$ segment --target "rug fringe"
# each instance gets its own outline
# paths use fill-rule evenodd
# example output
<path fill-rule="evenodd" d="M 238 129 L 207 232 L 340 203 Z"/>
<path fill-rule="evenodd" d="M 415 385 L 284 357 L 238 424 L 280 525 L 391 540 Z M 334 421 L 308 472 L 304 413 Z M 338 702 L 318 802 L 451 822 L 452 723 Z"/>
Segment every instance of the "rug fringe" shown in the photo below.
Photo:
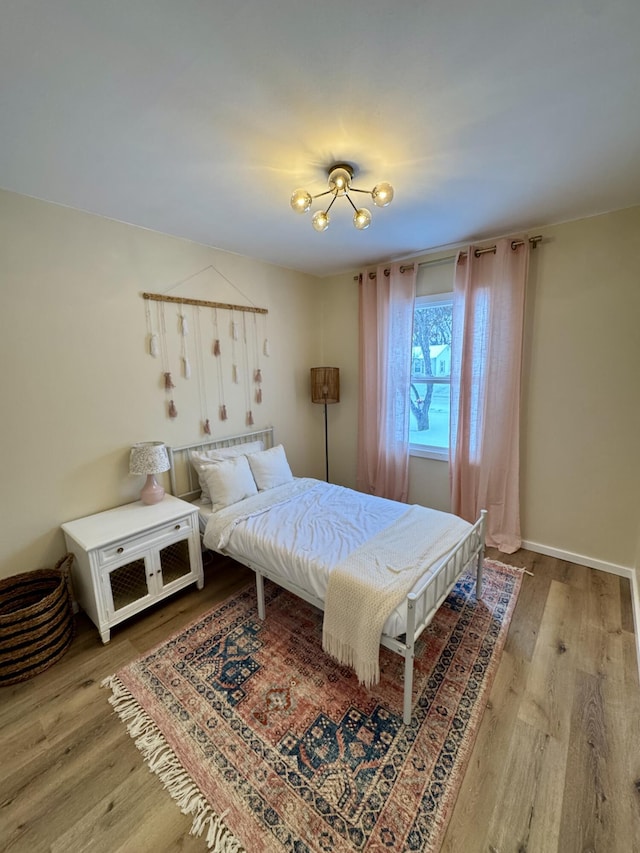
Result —
<path fill-rule="evenodd" d="M 497 560 L 486 558 L 488 563 L 493 564 L 497 566 L 502 568 L 511 569 L 519 572 L 533 577 L 534 573 L 530 571 L 523 567 L 507 564 Z"/>
<path fill-rule="evenodd" d="M 226 812 L 217 816 L 155 724 L 119 679 L 114 675 L 106 678 L 101 682 L 101 686 L 110 688 L 112 692 L 109 702 L 122 721 L 126 724 L 127 730 L 150 770 L 158 776 L 164 787 L 185 815 L 193 815 L 190 834 L 199 837 L 204 833 L 208 849 L 215 853 L 244 853 L 244 849 L 223 822 Z"/>

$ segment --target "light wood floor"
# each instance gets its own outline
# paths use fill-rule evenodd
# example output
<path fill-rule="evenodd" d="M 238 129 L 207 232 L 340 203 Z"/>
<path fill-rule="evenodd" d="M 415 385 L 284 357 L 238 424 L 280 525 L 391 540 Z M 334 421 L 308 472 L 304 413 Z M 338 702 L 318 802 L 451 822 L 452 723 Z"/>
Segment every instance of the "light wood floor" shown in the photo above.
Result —
<path fill-rule="evenodd" d="M 446 853 L 640 853 L 640 693 L 628 580 L 524 551 L 509 557 L 486 555 L 530 569 L 535 576 L 526 575 L 497 675 L 443 847 Z M 78 635 L 66 656 L 46 672 L 18 686 L 0 688 L 0 850 L 22 853 L 91 851 L 95 853 L 133 853 L 206 850 L 204 842 L 188 835 L 190 824 L 149 771 L 110 705 L 100 680 L 193 619 L 252 578 L 252 573 L 228 561 L 205 569 L 205 590 L 189 589 L 113 631 L 111 643 L 102 647 L 96 630 L 83 615 L 78 617 Z"/>

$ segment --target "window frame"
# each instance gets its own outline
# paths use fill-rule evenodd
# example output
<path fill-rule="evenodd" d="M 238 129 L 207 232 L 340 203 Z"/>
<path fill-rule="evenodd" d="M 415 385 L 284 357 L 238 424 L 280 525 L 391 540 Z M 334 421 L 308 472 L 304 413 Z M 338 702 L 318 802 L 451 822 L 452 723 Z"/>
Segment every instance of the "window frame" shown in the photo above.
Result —
<path fill-rule="evenodd" d="M 449 462 L 449 441 L 446 448 L 409 442 L 409 456 L 432 459 Z M 453 310 L 453 291 L 442 293 L 416 296 L 414 300 L 414 313 L 417 308 L 428 305 L 435 307 L 443 305 L 449 305 Z M 451 387 L 451 378 L 449 374 L 449 378 L 443 379 L 436 376 L 429 377 L 428 381 L 437 384 L 445 384 Z M 414 377 L 420 381 L 424 381 L 424 377 L 419 377 L 411 371 L 410 381 L 414 381 Z M 412 348 L 411 364 L 413 368 L 413 332 L 411 344 Z"/>

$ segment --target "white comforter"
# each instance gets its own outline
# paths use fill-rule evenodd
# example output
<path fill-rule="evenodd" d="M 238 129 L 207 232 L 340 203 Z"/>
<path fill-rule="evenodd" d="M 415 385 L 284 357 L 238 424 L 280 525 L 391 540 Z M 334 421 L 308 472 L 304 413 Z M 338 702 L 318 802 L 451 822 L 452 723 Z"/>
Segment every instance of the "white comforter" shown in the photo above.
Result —
<path fill-rule="evenodd" d="M 365 542 L 397 521 L 408 509 L 407 505 L 376 497 L 312 479 L 300 478 L 292 482 L 258 494 L 212 514 L 207 521 L 203 541 L 206 547 L 230 555 L 242 562 L 269 568 L 324 601 L 331 570 Z M 391 613 L 382 630 L 390 636 L 398 636 L 405 631 L 405 614 L 403 606 Z M 431 514 L 438 518 L 449 515 L 424 508 L 425 520 Z"/>

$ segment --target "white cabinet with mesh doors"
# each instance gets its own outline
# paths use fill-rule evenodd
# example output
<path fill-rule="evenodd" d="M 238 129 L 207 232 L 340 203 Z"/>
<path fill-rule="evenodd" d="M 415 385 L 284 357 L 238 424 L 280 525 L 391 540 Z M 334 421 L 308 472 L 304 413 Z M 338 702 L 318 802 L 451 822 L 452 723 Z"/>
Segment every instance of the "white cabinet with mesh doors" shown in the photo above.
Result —
<path fill-rule="evenodd" d="M 199 532 L 197 506 L 167 494 L 160 503 L 147 506 L 139 501 L 62 524 L 67 548 L 75 557 L 72 572 L 74 598 L 98 628 L 103 643 L 109 642 L 111 628 L 193 582 L 200 590 L 203 586 L 203 571 Z"/>

